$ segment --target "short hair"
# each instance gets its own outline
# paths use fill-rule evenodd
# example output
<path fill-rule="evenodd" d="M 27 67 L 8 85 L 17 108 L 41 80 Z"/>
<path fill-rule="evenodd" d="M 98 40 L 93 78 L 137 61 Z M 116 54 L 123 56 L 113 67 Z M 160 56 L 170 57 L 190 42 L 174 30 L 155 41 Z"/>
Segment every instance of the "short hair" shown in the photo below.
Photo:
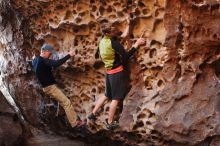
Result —
<path fill-rule="evenodd" d="M 56 52 L 53 47 L 54 46 L 52 46 L 48 44 L 43 44 L 42 48 L 41 46 L 41 51 L 48 51 L 52 53 L 56 53 Z"/>
<path fill-rule="evenodd" d="M 100 18 L 98 21 L 100 25 L 101 23 L 101 30 L 103 34 L 107 34 L 111 33 L 112 25 L 112 24 L 108 19 L 104 18 Z"/>
<path fill-rule="evenodd" d="M 111 33 L 112 25 L 110 23 L 106 23 L 101 25 L 101 29 L 102 33 L 107 34 Z"/>

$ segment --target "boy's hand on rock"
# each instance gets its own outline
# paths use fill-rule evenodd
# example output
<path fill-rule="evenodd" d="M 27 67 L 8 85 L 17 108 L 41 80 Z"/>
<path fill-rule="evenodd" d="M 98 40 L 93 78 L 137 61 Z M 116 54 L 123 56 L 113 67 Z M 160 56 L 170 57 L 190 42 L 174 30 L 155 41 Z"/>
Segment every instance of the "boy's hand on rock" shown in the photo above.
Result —
<path fill-rule="evenodd" d="M 76 55 L 76 54 L 75 50 L 70 50 L 69 53 L 70 56 L 72 57 Z"/>
<path fill-rule="evenodd" d="M 135 42 L 134 47 L 137 48 L 141 45 L 145 44 L 145 39 L 144 38 L 140 38 Z"/>

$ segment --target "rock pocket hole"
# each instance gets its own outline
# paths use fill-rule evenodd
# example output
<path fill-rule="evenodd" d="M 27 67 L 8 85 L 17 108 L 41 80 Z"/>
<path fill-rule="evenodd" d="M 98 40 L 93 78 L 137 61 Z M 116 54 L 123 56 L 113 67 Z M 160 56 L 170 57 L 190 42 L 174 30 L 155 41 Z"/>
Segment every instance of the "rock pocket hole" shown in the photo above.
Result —
<path fill-rule="evenodd" d="M 139 121 L 134 125 L 133 130 L 137 130 L 139 128 L 144 126 L 144 125 L 143 121 Z"/>
<path fill-rule="evenodd" d="M 97 61 L 99 62 L 95 62 L 93 66 L 96 70 L 97 69 L 104 67 L 104 63 L 101 61 Z"/>
<path fill-rule="evenodd" d="M 117 12 L 118 17 L 123 17 L 125 15 L 121 12 Z"/>
<path fill-rule="evenodd" d="M 64 8 L 64 6 L 62 5 L 57 5 L 56 8 L 58 10 L 60 10 Z"/>
<path fill-rule="evenodd" d="M 146 15 L 149 13 L 149 10 L 147 9 L 143 9 L 142 12 L 145 16 Z"/>
<path fill-rule="evenodd" d="M 215 39 L 217 39 L 217 34 L 214 34 L 213 37 Z"/>
<path fill-rule="evenodd" d="M 158 87 L 161 87 L 163 83 L 162 79 L 161 81 L 160 79 L 157 83 Z"/>
<path fill-rule="evenodd" d="M 96 6 L 92 6 L 92 12 L 94 12 L 98 9 L 97 8 Z"/>
<path fill-rule="evenodd" d="M 139 119 L 143 119 L 147 116 L 146 115 L 142 113 L 138 115 L 137 118 Z"/>
<path fill-rule="evenodd" d="M 94 87 L 91 92 L 94 93 L 96 92 L 96 89 Z"/>
<path fill-rule="evenodd" d="M 100 7 L 99 10 L 100 14 L 103 15 L 105 10 L 103 7 Z"/>
<path fill-rule="evenodd" d="M 146 125 L 152 125 L 150 121 L 146 121 Z"/>
<path fill-rule="evenodd" d="M 155 56 L 156 56 L 157 53 L 155 48 L 151 50 L 149 54 L 149 57 L 152 58 Z"/>
<path fill-rule="evenodd" d="M 138 6 L 143 7 L 145 7 L 145 4 L 143 2 L 139 1 L 138 4 Z"/>
<path fill-rule="evenodd" d="M 78 17 L 75 19 L 76 23 L 80 23 L 82 20 L 82 18 Z"/>
<path fill-rule="evenodd" d="M 215 74 L 218 78 L 220 81 L 220 60 L 214 62 L 213 61 L 212 66 L 215 70 Z M 218 50 L 219 52 L 220 50 L 220 49 Z"/>
<path fill-rule="evenodd" d="M 106 112 L 109 111 L 109 107 L 106 107 L 105 110 Z"/>
<path fill-rule="evenodd" d="M 135 12 L 136 15 L 140 15 L 141 13 L 139 9 L 136 9 Z"/>
<path fill-rule="evenodd" d="M 107 9 L 107 12 L 110 13 L 112 12 L 112 7 L 110 5 Z"/>
<path fill-rule="evenodd" d="M 204 3 L 204 0 L 194 0 L 195 3 L 198 4 Z"/>

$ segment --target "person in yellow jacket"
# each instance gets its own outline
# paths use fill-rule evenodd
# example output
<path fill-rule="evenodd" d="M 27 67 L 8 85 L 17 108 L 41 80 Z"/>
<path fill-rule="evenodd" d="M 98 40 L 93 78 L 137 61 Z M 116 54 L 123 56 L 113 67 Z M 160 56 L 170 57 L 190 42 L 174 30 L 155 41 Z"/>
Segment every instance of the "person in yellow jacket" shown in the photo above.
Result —
<path fill-rule="evenodd" d="M 105 24 L 102 28 L 102 32 L 104 36 L 101 40 L 99 44 L 99 50 L 98 50 L 101 58 L 105 65 L 106 71 L 106 85 L 105 96 L 101 97 L 97 102 L 92 112 L 88 117 L 88 119 L 93 120 L 97 119 L 96 118 L 96 113 L 100 107 L 104 104 L 105 101 L 110 99 L 111 101 L 108 118 L 106 126 L 107 129 L 114 129 L 118 127 L 119 123 L 118 122 L 113 120 L 116 109 L 120 101 L 121 101 L 125 98 L 126 92 L 126 80 L 124 72 L 124 65 L 129 59 L 136 51 L 139 46 L 145 43 L 145 41 L 143 38 L 139 38 L 128 52 L 126 52 L 124 48 L 115 38 L 119 33 L 118 29 L 110 24 Z"/>

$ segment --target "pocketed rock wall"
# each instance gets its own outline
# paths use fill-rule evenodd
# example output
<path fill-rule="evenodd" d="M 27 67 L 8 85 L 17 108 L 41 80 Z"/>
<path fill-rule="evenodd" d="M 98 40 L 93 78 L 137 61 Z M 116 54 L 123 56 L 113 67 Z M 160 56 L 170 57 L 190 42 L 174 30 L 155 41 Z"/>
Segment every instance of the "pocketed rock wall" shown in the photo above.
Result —
<path fill-rule="evenodd" d="M 33 125 L 40 128 L 45 127 L 65 135 L 82 135 L 90 142 L 108 141 L 110 146 L 109 139 L 121 141 L 125 144 L 136 145 L 218 145 L 219 141 L 219 86 L 218 80 L 219 70 L 219 56 L 220 30 L 219 26 L 220 10 L 218 0 L 116 0 L 83 0 L 79 1 L 73 0 L 66 1 L 62 0 L 38 0 L 34 1 L 12 0 L 0 0 L 0 28 L 1 32 L 0 43 L 1 77 L 18 104 L 27 120 Z M 126 49 L 141 36 L 150 40 L 147 44 L 141 47 L 130 61 L 129 68 L 129 74 L 131 89 L 123 103 L 123 109 L 121 113 L 119 108 L 117 115 L 121 127 L 113 132 L 105 131 L 105 122 L 109 108 L 109 104 L 105 105 L 99 113 L 96 123 L 88 121 L 89 134 L 81 133 L 62 132 L 67 126 L 61 109 L 62 116 L 55 117 L 56 109 L 52 107 L 48 109 L 45 105 L 48 101 L 39 86 L 30 67 L 29 61 L 35 50 L 39 50 L 40 46 L 45 42 L 53 45 L 61 57 L 71 49 L 77 49 L 77 55 L 56 71 L 57 82 L 59 86 L 71 100 L 77 112 L 84 120 L 91 111 L 97 99 L 104 94 L 105 85 L 104 81 L 105 75 L 105 70 L 101 61 L 96 55 L 98 43 L 101 38 L 100 26 L 106 19 L 119 28 L 122 34 L 120 40 Z"/>

